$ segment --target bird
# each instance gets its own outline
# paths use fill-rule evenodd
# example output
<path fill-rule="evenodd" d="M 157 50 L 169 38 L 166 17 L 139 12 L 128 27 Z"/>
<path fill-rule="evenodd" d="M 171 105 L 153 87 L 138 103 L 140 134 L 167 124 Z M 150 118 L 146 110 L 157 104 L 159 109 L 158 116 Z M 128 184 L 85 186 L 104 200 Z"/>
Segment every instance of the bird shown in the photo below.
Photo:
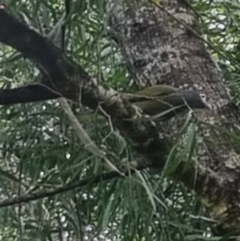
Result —
<path fill-rule="evenodd" d="M 161 117 L 161 119 L 168 119 L 174 116 L 179 113 L 189 109 L 211 109 L 211 105 L 207 101 L 206 94 L 200 94 L 196 91 L 186 90 L 179 89 L 168 85 L 156 85 L 154 86 L 148 87 L 142 90 L 132 94 L 124 94 L 124 98 L 126 98 L 129 102 L 137 107 L 145 114 L 151 116 L 157 117 Z"/>

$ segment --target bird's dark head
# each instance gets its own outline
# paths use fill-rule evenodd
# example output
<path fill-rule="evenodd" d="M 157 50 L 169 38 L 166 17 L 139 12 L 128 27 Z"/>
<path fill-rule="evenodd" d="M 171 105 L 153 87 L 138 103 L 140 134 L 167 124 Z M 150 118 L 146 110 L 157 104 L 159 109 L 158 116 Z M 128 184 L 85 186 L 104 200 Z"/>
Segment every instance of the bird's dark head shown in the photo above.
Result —
<path fill-rule="evenodd" d="M 183 99 L 190 108 L 206 108 L 211 109 L 211 105 L 208 102 L 205 94 L 200 94 L 194 91 L 182 91 L 181 94 Z"/>

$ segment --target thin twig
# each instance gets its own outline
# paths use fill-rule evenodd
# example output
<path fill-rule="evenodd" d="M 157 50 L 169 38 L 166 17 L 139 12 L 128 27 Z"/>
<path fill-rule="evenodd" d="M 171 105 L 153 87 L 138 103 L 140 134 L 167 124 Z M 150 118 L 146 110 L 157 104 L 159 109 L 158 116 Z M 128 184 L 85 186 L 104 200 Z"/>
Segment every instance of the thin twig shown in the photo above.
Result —
<path fill-rule="evenodd" d="M 2 207 L 6 207 L 16 205 L 21 203 L 25 203 L 36 200 L 44 198 L 49 197 L 66 192 L 70 191 L 74 189 L 82 187 L 88 185 L 92 185 L 97 184 L 101 181 L 105 180 L 109 180 L 118 177 L 122 178 L 126 177 L 135 172 L 138 171 L 145 169 L 148 167 L 152 166 L 152 163 L 151 163 L 146 160 L 142 159 L 143 160 L 137 160 L 132 162 L 121 168 L 122 172 L 116 171 L 112 171 L 103 173 L 83 179 L 76 183 L 74 183 L 70 182 L 70 183 L 66 185 L 52 190 L 46 191 L 42 191 L 25 195 L 20 196 L 15 198 L 9 199 L 4 200 L 0 202 L 0 208 Z M 124 175 L 120 174 L 124 172 Z"/>
<path fill-rule="evenodd" d="M 72 127 L 76 132 L 76 133 L 80 140 L 85 146 L 86 150 L 87 150 L 94 155 L 98 157 L 105 162 L 104 166 L 110 170 L 113 170 L 120 173 L 121 174 L 119 170 L 117 169 L 115 165 L 114 165 L 109 161 L 105 155 L 97 146 L 85 131 L 82 126 L 79 122 L 74 114 L 71 109 L 66 99 L 65 98 L 61 98 L 58 100 L 62 108 L 68 117 L 70 121 L 70 123 Z"/>

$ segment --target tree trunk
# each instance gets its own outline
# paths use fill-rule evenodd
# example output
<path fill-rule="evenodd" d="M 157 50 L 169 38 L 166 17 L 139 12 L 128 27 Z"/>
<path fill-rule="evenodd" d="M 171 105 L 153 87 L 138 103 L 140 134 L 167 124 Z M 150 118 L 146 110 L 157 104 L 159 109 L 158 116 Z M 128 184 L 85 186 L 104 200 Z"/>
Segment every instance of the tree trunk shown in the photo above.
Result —
<path fill-rule="evenodd" d="M 194 90 L 206 94 L 213 109 L 211 112 L 201 111 L 194 112 L 201 137 L 197 147 L 195 160 L 187 170 L 180 166 L 172 176 L 183 182 L 189 187 L 195 190 L 204 205 L 209 216 L 218 222 L 213 228 L 220 234 L 235 231 L 240 231 L 240 197 L 239 193 L 240 179 L 240 164 L 238 150 L 240 149 L 236 145 L 240 131 L 238 110 L 231 102 L 228 91 L 224 85 L 220 70 L 211 58 L 200 33 L 194 13 L 183 0 L 162 0 L 160 6 L 139 0 L 134 3 L 128 3 L 124 4 L 120 1 L 116 1 L 111 11 L 110 23 L 111 27 L 111 33 L 119 45 L 137 85 L 143 87 L 158 84 L 166 84 L 185 89 Z M 178 129 L 179 121 L 174 120 L 167 123 L 160 123 L 161 135 L 170 135 Z"/>

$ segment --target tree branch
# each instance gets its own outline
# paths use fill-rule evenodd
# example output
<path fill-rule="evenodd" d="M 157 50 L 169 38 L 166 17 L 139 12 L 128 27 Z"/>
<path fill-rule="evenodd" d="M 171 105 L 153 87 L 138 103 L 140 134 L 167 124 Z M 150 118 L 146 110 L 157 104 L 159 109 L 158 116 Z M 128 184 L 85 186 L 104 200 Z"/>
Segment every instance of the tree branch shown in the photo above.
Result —
<path fill-rule="evenodd" d="M 27 103 L 32 102 L 43 101 L 47 100 L 54 99 L 61 97 L 61 94 L 56 92 L 52 90 L 48 87 L 42 84 L 31 84 L 29 85 L 12 89 L 0 89 L 0 105 L 8 105 L 22 103 Z"/>
<path fill-rule="evenodd" d="M 113 125 L 119 129 L 123 134 L 133 141 L 142 153 L 151 154 L 151 158 L 156 159 L 156 155 L 162 159 L 167 149 L 167 143 L 165 139 L 160 139 L 157 131 L 154 125 L 149 121 L 140 122 L 138 117 L 141 116 L 131 104 L 120 96 L 117 92 L 112 89 L 106 89 L 93 79 L 78 65 L 65 56 L 61 51 L 52 44 L 45 38 L 36 32 L 30 29 L 11 16 L 4 10 L 0 8 L 0 41 L 11 46 L 19 51 L 36 63 L 44 75 L 44 85 L 53 90 L 61 96 L 71 99 L 78 102 L 80 101 L 89 108 L 96 109 L 99 105 L 111 118 Z M 59 97 L 49 92 L 45 92 L 45 88 L 41 88 L 42 94 L 45 99 Z M 44 100 L 37 94 L 34 98 L 32 91 L 32 95 L 29 93 L 28 97 L 25 97 L 25 101 L 29 100 L 31 95 L 34 101 Z M 37 93 L 39 87 L 28 87 Z M 10 94 L 10 89 L 6 92 L 2 90 L 1 95 Z M 17 103 L 13 100 L 10 100 L 10 96 L 8 95 L 8 103 Z"/>
<path fill-rule="evenodd" d="M 0 41 L 8 45 L 21 52 L 28 58 L 35 62 L 43 72 L 51 77 L 57 79 L 57 78 L 61 79 L 65 75 L 62 63 L 62 57 L 60 51 L 55 47 L 50 42 L 47 38 L 45 38 L 33 30 L 29 29 L 27 26 L 8 14 L 4 9 L 0 9 Z"/>
<path fill-rule="evenodd" d="M 16 205 L 21 203 L 25 203 L 36 200 L 44 198 L 49 197 L 62 193 L 70 191 L 74 189 L 82 187 L 86 185 L 95 185 L 99 183 L 100 181 L 104 181 L 112 179 L 118 177 L 122 178 L 130 175 L 137 171 L 142 170 L 146 168 L 151 166 L 151 162 L 150 164 L 147 160 L 141 160 L 135 161 L 130 163 L 129 166 L 124 166 L 120 168 L 122 172 L 121 173 L 117 171 L 112 171 L 104 173 L 102 173 L 93 177 L 92 176 L 79 181 L 80 182 L 74 183 L 70 182 L 70 183 L 66 185 L 52 190 L 39 192 L 34 193 L 17 197 L 16 198 L 8 199 L 5 200 L 0 202 L 0 208 L 2 207 L 6 207 Z M 126 174 L 124 175 L 121 174 Z"/>

